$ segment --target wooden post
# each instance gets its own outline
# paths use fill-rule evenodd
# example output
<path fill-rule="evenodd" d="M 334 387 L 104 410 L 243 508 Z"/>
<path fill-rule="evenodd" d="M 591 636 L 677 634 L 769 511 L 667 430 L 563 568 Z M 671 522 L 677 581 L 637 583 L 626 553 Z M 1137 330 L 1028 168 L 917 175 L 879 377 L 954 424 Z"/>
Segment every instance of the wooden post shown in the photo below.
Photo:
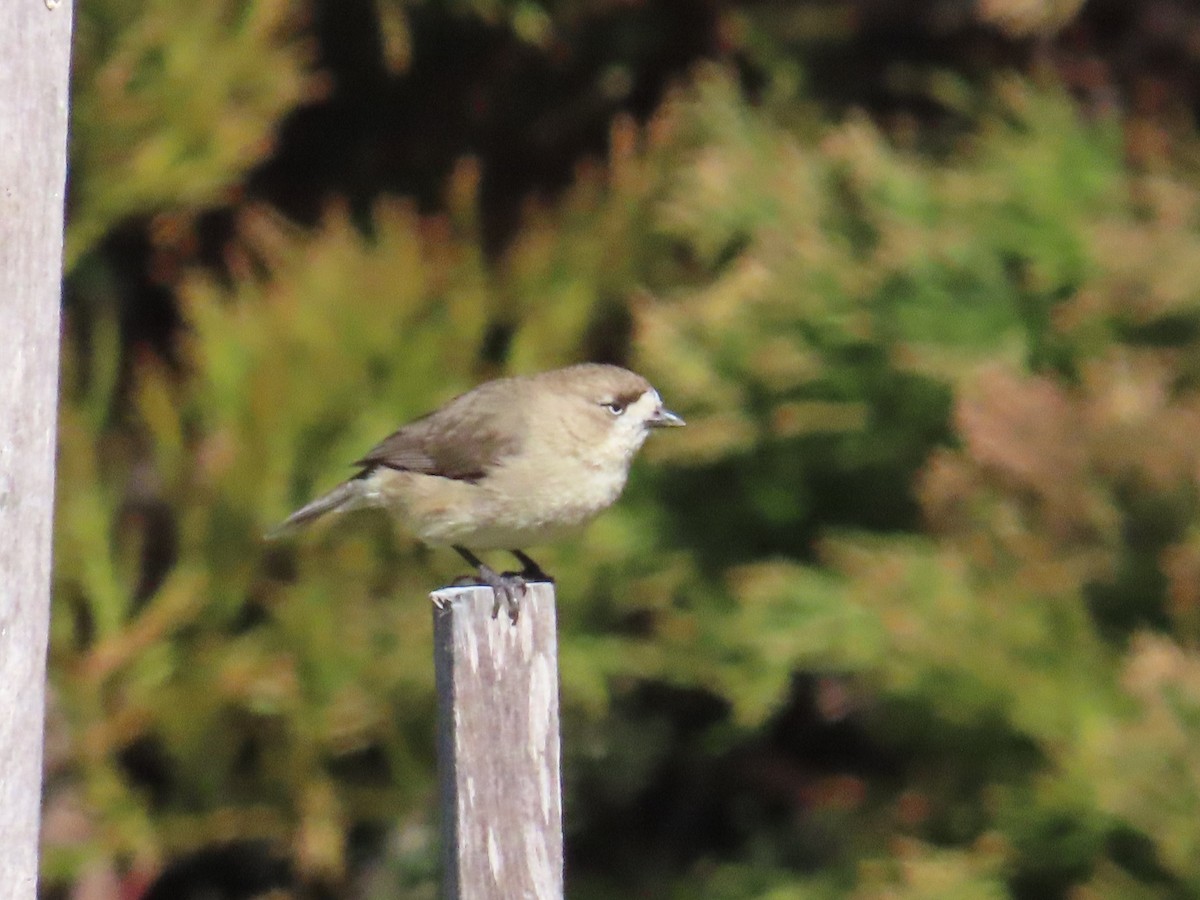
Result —
<path fill-rule="evenodd" d="M 0 899 L 33 900 L 36 894 L 44 712 L 45 659 L 48 628 L 65 177 L 71 4 L 54 0 L 3 0 L 0 4 L 0 35 L 4 48 L 0 71 L 0 687 Z"/>
<path fill-rule="evenodd" d="M 441 790 L 444 896 L 449 900 L 556 900 L 563 896 L 563 869 L 556 615 L 553 584 L 530 584 L 515 625 L 504 612 L 493 620 L 493 592 L 487 587 L 448 588 L 434 593 L 434 652 L 439 708 L 438 749 Z"/>

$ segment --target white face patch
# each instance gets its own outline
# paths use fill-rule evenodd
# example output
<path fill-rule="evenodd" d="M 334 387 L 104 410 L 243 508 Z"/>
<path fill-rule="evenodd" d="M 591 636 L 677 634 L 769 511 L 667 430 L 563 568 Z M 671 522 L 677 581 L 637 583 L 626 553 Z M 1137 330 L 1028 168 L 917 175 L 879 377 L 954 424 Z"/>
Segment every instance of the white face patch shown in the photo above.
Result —
<path fill-rule="evenodd" d="M 660 396 L 656 390 L 652 388 L 645 392 L 626 409 L 625 417 L 635 420 L 643 427 L 648 419 L 655 414 L 662 404 Z"/>
<path fill-rule="evenodd" d="M 647 422 L 661 406 L 661 398 L 656 390 L 649 389 L 627 407 L 623 413 L 614 418 L 610 440 L 606 442 L 614 452 L 628 460 L 641 447 L 649 433 Z"/>

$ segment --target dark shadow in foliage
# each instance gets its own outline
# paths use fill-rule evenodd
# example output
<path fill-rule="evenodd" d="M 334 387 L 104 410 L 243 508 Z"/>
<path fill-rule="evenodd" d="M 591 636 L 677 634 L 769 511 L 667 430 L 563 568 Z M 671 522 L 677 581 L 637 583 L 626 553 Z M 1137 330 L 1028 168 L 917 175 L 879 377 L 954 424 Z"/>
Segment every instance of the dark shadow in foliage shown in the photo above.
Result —
<path fill-rule="evenodd" d="M 1118 826 L 1107 837 L 1107 854 L 1110 859 L 1144 883 L 1164 889 L 1162 896 L 1171 900 L 1181 900 L 1194 896 L 1194 891 L 1166 868 L 1158 857 L 1152 840 L 1142 833 L 1126 827 Z M 1017 900 L 1035 900 L 1034 895 L 1030 894 Z"/>
<path fill-rule="evenodd" d="M 614 761 L 606 760 L 590 773 L 584 760 L 576 761 L 575 807 L 586 819 L 586 827 L 576 830 L 568 819 L 567 869 L 581 876 L 633 881 L 643 872 L 684 866 L 690 860 L 718 848 L 730 849 L 738 842 L 728 814 L 730 782 L 719 761 L 696 752 L 699 736 L 727 720 L 729 711 L 725 701 L 703 690 L 678 688 L 658 683 L 643 683 L 621 700 L 613 719 L 637 731 L 646 743 L 640 748 L 652 757 L 653 772 L 635 794 L 617 799 L 612 782 L 623 780 L 624 773 L 610 768 Z"/>
<path fill-rule="evenodd" d="M 1191 490 L 1182 490 L 1172 493 L 1151 491 L 1140 485 L 1132 483 L 1122 487 L 1118 492 L 1124 517 L 1122 527 L 1124 552 L 1110 580 L 1086 585 L 1085 592 L 1088 607 L 1101 634 L 1111 641 L 1123 644 L 1135 630 L 1146 628 L 1167 632 L 1172 624 L 1168 611 L 1168 580 L 1161 566 L 1162 553 L 1166 548 L 1183 538 L 1195 514 L 1197 499 Z"/>
<path fill-rule="evenodd" d="M 271 891 L 292 891 L 296 885 L 290 862 L 275 853 L 265 842 L 247 841 L 213 846 L 181 858 L 169 864 L 143 896 L 141 900 L 249 900 Z"/>
<path fill-rule="evenodd" d="M 562 22 L 545 49 L 521 40 L 507 26 L 488 23 L 435 2 L 406 7 L 414 58 L 406 71 L 395 75 L 385 69 L 373 4 L 365 0 L 322 0 L 315 5 L 322 66 L 335 77 L 332 97 L 297 111 L 282 125 L 279 152 L 251 177 L 250 189 L 301 222 L 316 222 L 330 193 L 346 196 L 364 224 L 377 197 L 385 193 L 415 197 L 425 210 L 441 207 L 444 180 L 456 160 L 467 153 L 478 158 L 482 168 L 481 198 L 485 243 L 492 252 L 504 247 L 517 225 L 520 207 L 528 195 L 559 190 L 568 185 L 580 157 L 605 154 L 611 118 L 622 110 L 644 118 L 657 106 L 667 85 L 700 58 L 716 51 L 715 8 L 685 0 L 663 0 L 608 8 L 599 14 Z"/>
<path fill-rule="evenodd" d="M 698 860 L 711 857 L 741 858 L 751 842 L 768 836 L 786 865 L 809 871 L 825 866 L 845 852 L 836 834 L 808 815 L 827 776 L 897 773 L 901 763 L 867 736 L 857 715 L 833 715 L 821 699 L 819 678 L 798 674 L 786 702 L 760 735 L 715 754 L 702 749 L 729 727 L 729 709 L 722 699 L 699 689 L 685 690 L 658 683 L 643 683 L 620 702 L 614 715 L 637 730 L 643 741 L 655 742 L 656 765 L 640 791 L 621 800 L 610 785 L 612 759 L 591 773 L 577 761 L 576 805 L 586 817 L 586 826 L 569 833 L 567 869 L 580 878 L 632 889 L 645 877 L 662 878 L 688 870 Z"/>
<path fill-rule="evenodd" d="M 117 754 L 117 762 L 126 778 L 138 788 L 154 810 L 162 812 L 171 798 L 177 796 L 180 786 L 165 746 L 157 735 L 146 734 L 140 736 L 122 748 Z"/>

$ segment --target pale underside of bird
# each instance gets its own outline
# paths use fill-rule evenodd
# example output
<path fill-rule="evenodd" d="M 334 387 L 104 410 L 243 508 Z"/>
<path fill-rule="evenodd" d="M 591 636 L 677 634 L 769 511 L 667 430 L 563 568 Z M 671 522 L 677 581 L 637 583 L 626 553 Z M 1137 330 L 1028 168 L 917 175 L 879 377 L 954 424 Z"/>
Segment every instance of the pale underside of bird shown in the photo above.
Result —
<path fill-rule="evenodd" d="M 377 506 L 393 514 L 426 545 L 452 547 L 475 568 L 479 581 L 494 590 L 494 616 L 503 604 L 515 623 L 527 581 L 551 580 L 523 548 L 544 544 L 577 531 L 614 502 L 623 490 L 632 460 L 652 429 L 685 424 L 681 418 L 665 408 L 657 391 L 640 375 L 612 365 L 583 364 L 537 374 L 492 380 L 458 396 L 435 411 L 398 429 L 356 462 L 359 473 L 293 513 L 267 537 L 276 538 L 327 514 Z M 476 556 L 476 551 L 505 550 L 515 555 L 523 569 L 499 574 Z"/>

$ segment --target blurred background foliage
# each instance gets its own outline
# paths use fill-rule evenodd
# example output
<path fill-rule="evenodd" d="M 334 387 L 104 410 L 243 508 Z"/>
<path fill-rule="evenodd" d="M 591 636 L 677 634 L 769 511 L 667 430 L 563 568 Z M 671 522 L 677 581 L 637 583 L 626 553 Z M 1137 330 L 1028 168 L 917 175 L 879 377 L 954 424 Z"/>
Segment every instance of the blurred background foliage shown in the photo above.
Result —
<path fill-rule="evenodd" d="M 690 426 L 649 443 L 621 503 L 578 540 L 538 554 L 559 579 L 570 897 L 1174 899 L 1200 895 L 1200 149 L 1196 133 L 1200 5 L 1180 0 L 686 2 L 682 0 L 260 0 L 199 4 L 82 0 L 77 5 L 43 894 L 51 898 L 434 897 L 438 886 L 428 590 L 458 574 L 453 557 L 420 548 L 383 517 L 364 512 L 288 545 L 266 545 L 260 535 L 306 497 L 335 483 L 379 436 L 486 377 L 592 359 L 629 364 L 651 378 Z"/>

